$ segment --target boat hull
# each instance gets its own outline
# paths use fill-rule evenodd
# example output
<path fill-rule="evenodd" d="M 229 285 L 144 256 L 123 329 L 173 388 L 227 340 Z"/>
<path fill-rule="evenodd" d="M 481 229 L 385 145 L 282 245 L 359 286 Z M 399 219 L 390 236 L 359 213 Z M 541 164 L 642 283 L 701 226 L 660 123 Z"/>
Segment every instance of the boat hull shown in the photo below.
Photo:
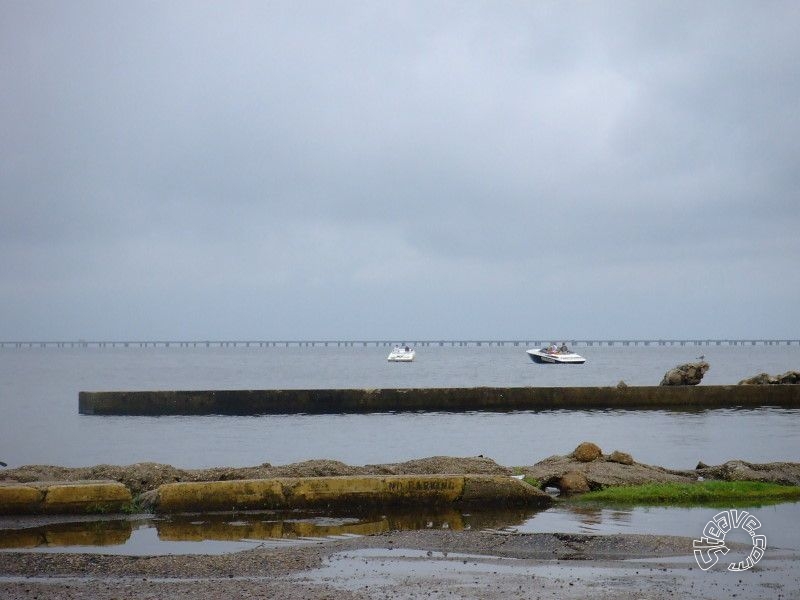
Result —
<path fill-rule="evenodd" d="M 585 363 L 586 359 L 578 354 L 572 353 L 550 353 L 540 350 L 526 350 L 527 353 L 533 362 L 540 364 L 581 364 Z"/>

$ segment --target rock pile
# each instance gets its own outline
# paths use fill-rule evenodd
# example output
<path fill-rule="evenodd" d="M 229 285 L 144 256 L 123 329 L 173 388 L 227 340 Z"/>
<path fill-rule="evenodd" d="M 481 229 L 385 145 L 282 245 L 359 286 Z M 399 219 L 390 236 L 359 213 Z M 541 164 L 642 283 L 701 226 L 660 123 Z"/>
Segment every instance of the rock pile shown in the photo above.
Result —
<path fill-rule="evenodd" d="M 701 361 L 696 363 L 687 363 L 674 368 L 668 371 L 664 376 L 660 384 L 662 386 L 696 385 L 700 383 L 704 375 L 710 368 L 709 362 Z"/>
<path fill-rule="evenodd" d="M 751 463 L 740 460 L 732 460 L 720 465 L 710 466 L 700 462 L 696 468 L 696 473 L 706 479 L 729 481 L 754 481 L 796 486 L 800 485 L 800 463 L 781 462 L 765 463 Z"/>
<path fill-rule="evenodd" d="M 697 474 L 685 471 L 675 471 L 659 467 L 636 463 L 630 454 L 616 450 L 608 455 L 604 455 L 598 445 L 591 442 L 583 442 L 577 446 L 573 452 L 564 456 L 552 456 L 530 467 L 524 467 L 525 474 L 539 481 L 542 487 L 556 487 L 563 493 L 579 493 L 601 488 L 611 485 L 627 485 L 658 482 L 690 482 L 696 480 Z"/>
<path fill-rule="evenodd" d="M 800 384 L 800 371 L 788 371 L 780 375 L 773 376 L 766 373 L 761 373 L 752 377 L 743 380 L 739 382 L 739 385 L 769 385 L 792 384 Z"/>

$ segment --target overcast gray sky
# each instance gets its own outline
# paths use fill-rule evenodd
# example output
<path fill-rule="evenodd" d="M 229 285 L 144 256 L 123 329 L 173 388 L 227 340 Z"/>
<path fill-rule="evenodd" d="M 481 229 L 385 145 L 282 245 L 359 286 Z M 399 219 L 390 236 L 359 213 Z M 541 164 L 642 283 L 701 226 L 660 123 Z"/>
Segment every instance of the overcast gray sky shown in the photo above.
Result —
<path fill-rule="evenodd" d="M 800 2 L 530 2 L 182 1 L 156 2 L 0 0 L 0 339 L 219 339 L 800 337 Z"/>

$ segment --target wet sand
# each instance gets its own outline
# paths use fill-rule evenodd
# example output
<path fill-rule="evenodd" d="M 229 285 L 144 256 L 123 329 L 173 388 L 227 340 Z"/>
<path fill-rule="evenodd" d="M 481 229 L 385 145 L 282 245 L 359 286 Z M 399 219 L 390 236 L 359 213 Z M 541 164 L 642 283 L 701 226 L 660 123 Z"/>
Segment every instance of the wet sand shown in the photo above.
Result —
<path fill-rule="evenodd" d="M 168 597 L 201 600 L 222 597 L 308 599 L 339 598 L 441 598 L 480 598 L 494 600 L 509 598 L 583 598 L 662 599 L 680 597 L 705 598 L 799 598 L 798 553 L 771 548 L 755 567 L 742 573 L 728 572 L 723 561 L 707 572 L 700 571 L 691 554 L 691 538 L 641 535 L 592 536 L 567 534 L 523 534 L 494 532 L 423 530 L 297 543 L 267 544 L 251 550 L 218 556 L 165 556 L 137 557 L 83 554 L 0 553 L 0 597 L 9 599 L 58 598 L 139 599 Z"/>

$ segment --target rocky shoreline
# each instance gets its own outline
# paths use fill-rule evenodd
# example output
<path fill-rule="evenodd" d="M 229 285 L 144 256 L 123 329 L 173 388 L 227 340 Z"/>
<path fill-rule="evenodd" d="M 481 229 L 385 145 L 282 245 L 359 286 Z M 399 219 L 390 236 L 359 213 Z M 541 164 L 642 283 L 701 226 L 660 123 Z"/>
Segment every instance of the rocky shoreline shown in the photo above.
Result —
<path fill-rule="evenodd" d="M 800 575 L 794 567 L 800 557 L 793 551 L 773 551 L 761 561 L 757 573 L 702 573 L 693 561 L 691 538 L 647 535 L 583 535 L 556 533 L 523 534 L 494 531 L 421 530 L 395 531 L 356 537 L 323 539 L 307 544 L 286 543 L 216 556 L 121 556 L 86 554 L 3 552 L 0 564 L 0 597 L 16 600 L 51 597 L 115 599 L 186 598 L 201 600 L 221 597 L 306 599 L 427 598 L 583 598 L 662 599 L 678 597 L 790 597 L 800 586 Z M 686 482 L 704 479 L 764 481 L 800 485 L 800 463 L 755 464 L 737 460 L 714 466 L 699 464 L 694 469 L 676 470 L 636 462 L 629 454 L 615 450 L 605 455 L 595 444 L 583 443 L 567 456 L 552 456 L 529 466 L 505 467 L 486 457 L 437 457 L 387 464 L 352 466 L 337 461 L 319 460 L 280 466 L 265 464 L 250 468 L 179 469 L 166 464 L 142 463 L 126 466 L 101 465 L 79 468 L 33 465 L 0 471 L 0 483 L 108 479 L 120 482 L 136 494 L 148 493 L 165 484 L 183 481 L 224 481 L 278 477 L 469 474 L 510 476 L 518 473 L 537 480 L 542 488 L 552 486 L 571 492 L 564 480 L 577 477 L 587 489 L 652 482 Z M 31 526 L 49 517 L 1 517 L 0 530 Z"/>
<path fill-rule="evenodd" d="M 111 480 L 124 484 L 134 496 L 157 489 L 160 485 L 179 482 L 227 481 L 252 479 L 387 475 L 435 475 L 448 474 L 503 475 L 521 474 L 539 481 L 543 487 L 553 486 L 567 492 L 581 491 L 561 488 L 561 477 L 576 471 L 584 476 L 589 489 L 621 485 L 637 485 L 647 483 L 688 483 L 699 479 L 731 481 L 756 481 L 800 486 L 800 463 L 790 462 L 752 463 L 741 460 L 731 460 L 719 465 L 708 466 L 700 462 L 695 468 L 673 469 L 637 462 L 630 454 L 616 450 L 606 455 L 596 445 L 586 442 L 567 455 L 554 455 L 528 466 L 504 466 L 487 457 L 460 457 L 438 456 L 395 463 L 355 466 L 332 460 L 312 460 L 278 466 L 267 463 L 251 467 L 220 467 L 204 469 L 183 469 L 164 464 L 147 462 L 124 466 L 102 465 L 87 467 L 64 467 L 44 465 L 31 465 L 0 470 L 0 483 L 63 482 L 86 480 Z M 585 443 L 596 447 L 590 459 L 579 453 Z"/>

